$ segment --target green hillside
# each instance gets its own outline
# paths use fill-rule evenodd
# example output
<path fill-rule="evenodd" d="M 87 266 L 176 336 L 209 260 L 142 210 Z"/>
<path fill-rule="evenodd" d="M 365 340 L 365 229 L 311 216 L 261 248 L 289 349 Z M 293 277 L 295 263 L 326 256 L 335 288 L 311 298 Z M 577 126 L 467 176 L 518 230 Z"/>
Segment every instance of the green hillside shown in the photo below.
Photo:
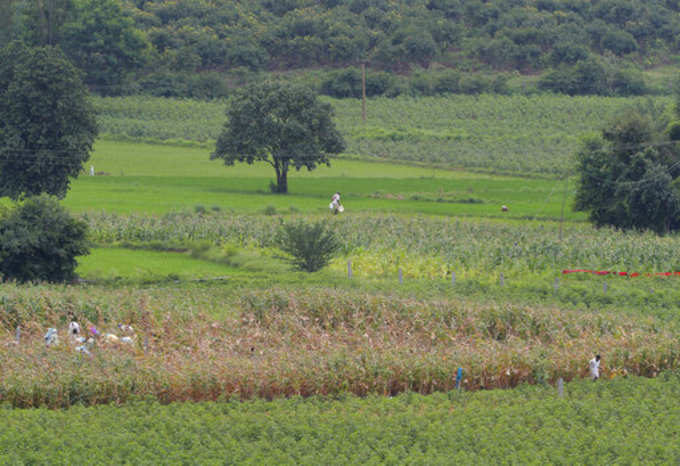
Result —
<path fill-rule="evenodd" d="M 33 45 L 60 45 L 75 64 L 84 70 L 87 84 L 104 94 L 144 92 L 162 95 L 209 97 L 228 95 L 229 88 L 260 77 L 262 73 L 354 67 L 341 76 L 316 71 L 317 84 L 330 95 L 357 95 L 358 65 L 364 61 L 375 72 L 368 82 L 368 94 L 420 94 L 450 92 L 473 93 L 484 91 L 508 92 L 517 76 L 543 76 L 535 83 L 528 81 L 530 87 L 571 94 L 627 95 L 668 90 L 668 81 L 648 74 L 645 80 L 642 71 L 676 63 L 679 46 L 676 38 L 680 32 L 680 4 L 671 0 L 485 0 L 255 0 L 247 2 L 232 0 L 52 0 L 48 2 L 10 0 L 3 3 L 0 43 L 19 38 Z M 425 78 L 417 70 L 427 70 Z"/>

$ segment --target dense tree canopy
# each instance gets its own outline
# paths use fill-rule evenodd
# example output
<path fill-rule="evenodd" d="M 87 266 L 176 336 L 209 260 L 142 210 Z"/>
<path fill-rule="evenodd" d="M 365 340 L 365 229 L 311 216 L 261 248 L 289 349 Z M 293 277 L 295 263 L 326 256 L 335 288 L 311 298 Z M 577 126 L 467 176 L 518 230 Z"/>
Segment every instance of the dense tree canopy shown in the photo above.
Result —
<path fill-rule="evenodd" d="M 469 66 L 478 61 L 502 69 L 536 70 L 554 64 L 562 55 L 553 53 L 556 49 L 568 47 L 588 53 L 624 56 L 638 52 L 645 54 L 677 49 L 675 38 L 680 30 L 679 7 L 677 3 L 659 0 L 604 0 L 596 2 L 561 0 L 343 0 L 324 1 L 304 0 L 255 0 L 251 2 L 191 0 L 130 0 L 139 27 L 147 31 L 154 46 L 171 66 L 196 68 L 245 66 L 268 68 L 355 64 L 362 59 L 387 68 L 397 69 L 414 64 L 426 65 L 432 61 L 451 63 L 463 61 Z M 176 61 L 176 54 L 193 57 L 183 64 Z"/>
<path fill-rule="evenodd" d="M 237 161 L 251 164 L 256 161 L 266 161 L 275 169 L 277 181 L 275 191 L 279 193 L 287 193 L 287 175 L 290 168 L 313 170 L 318 164 L 329 164 L 329 155 L 341 152 L 344 148 L 344 143 L 331 118 L 333 113 L 331 105 L 319 101 L 315 93 L 304 87 L 273 83 L 262 83 L 245 87 L 233 98 L 226 113 L 228 119 L 217 141 L 215 150 L 210 158 L 222 158 L 227 165 L 232 165 Z"/>
<path fill-rule="evenodd" d="M 71 177 L 76 177 L 89 157 L 97 131 L 94 110 L 87 98 L 87 93 L 76 70 L 57 48 L 47 47 L 29 49 L 21 43 L 15 42 L 0 51 L 0 196 L 20 197 L 43 193 L 47 193 L 62 197 L 66 194 Z"/>
<path fill-rule="evenodd" d="M 48 196 L 44 195 L 28 199 L 4 215 L 0 216 L 0 276 L 4 279 L 12 279 L 23 282 L 35 280 L 54 281 L 72 280 L 77 263 L 75 258 L 89 253 L 86 235 L 87 226 L 83 221 L 72 218 L 58 202 Z"/>
<path fill-rule="evenodd" d="M 115 93 L 115 88 L 124 82 L 128 74 L 145 64 L 148 44 L 145 36 L 140 30 L 135 29 L 133 20 L 123 12 L 120 2 L 116 0 L 73 0 L 74 4 L 73 13 L 70 20 L 63 25 L 61 45 L 70 60 L 85 73 L 85 82 L 103 94 Z"/>
<path fill-rule="evenodd" d="M 661 132 L 653 119 L 637 112 L 631 112 L 618 119 L 603 130 L 601 136 L 586 138 L 577 156 L 579 180 L 575 202 L 576 210 L 588 212 L 590 220 L 598 226 L 609 225 L 625 229 L 649 229 L 659 233 L 665 233 L 680 228 L 680 187 L 677 180 L 680 175 L 680 144 L 669 140 L 666 133 Z"/>
<path fill-rule="evenodd" d="M 133 74 L 147 75 L 149 82 L 166 81 L 170 72 L 180 91 L 173 88 L 168 91 L 193 96 L 192 74 L 210 72 L 287 70 L 293 68 L 355 66 L 364 61 L 376 70 L 405 72 L 435 64 L 462 72 L 491 72 L 550 73 L 542 88 L 558 92 L 614 94 L 639 93 L 639 76 L 630 75 L 629 69 L 664 64 L 680 51 L 680 5 L 677 1 L 655 0 L 254 0 L 246 2 L 233 0 L 10 0 L 4 6 L 7 31 L 0 31 L 0 36 L 21 38 L 34 45 L 60 45 L 70 59 L 84 70 L 87 83 L 105 92 L 107 88 L 118 86 Z M 135 91 L 135 86 L 117 90 Z M 616 70 L 628 71 L 615 77 Z M 599 69 L 606 64 L 611 70 Z"/>
<path fill-rule="evenodd" d="M 136 26 L 134 21 L 126 9 L 132 6 L 126 2 L 119 0 L 10 0 L 5 8 L 10 14 L 6 21 L 11 32 L 7 34 L 7 39 L 13 38 L 21 40 L 30 46 L 58 45 L 75 65 L 84 72 L 84 79 L 86 83 L 103 93 L 112 92 L 109 88 L 121 85 L 131 72 L 141 68 L 147 59 L 149 44 L 143 31 Z"/>

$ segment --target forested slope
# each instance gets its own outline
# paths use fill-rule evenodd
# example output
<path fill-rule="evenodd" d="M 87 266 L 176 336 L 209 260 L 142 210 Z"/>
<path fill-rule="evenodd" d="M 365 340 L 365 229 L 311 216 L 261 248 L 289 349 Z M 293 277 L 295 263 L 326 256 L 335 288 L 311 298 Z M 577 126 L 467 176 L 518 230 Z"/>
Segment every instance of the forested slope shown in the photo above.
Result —
<path fill-rule="evenodd" d="M 171 91 L 188 78 L 181 74 L 201 72 L 205 79 L 192 85 L 206 88 L 219 87 L 221 73 L 227 72 L 250 79 L 250 72 L 316 68 L 342 68 L 366 61 L 372 69 L 406 74 L 420 68 L 453 69 L 459 72 L 508 72 L 524 74 L 545 74 L 540 87 L 569 94 L 638 94 L 645 91 L 638 70 L 674 62 L 679 49 L 680 7 L 678 0 L 255 0 L 245 2 L 234 0 L 13 0 L 2 3 L 0 41 L 20 38 L 30 43 L 60 45 L 85 72 L 88 84 L 108 93 L 129 89 L 132 81 L 142 87 L 167 87 Z M 464 84 L 466 75 L 453 74 L 433 84 L 442 92 L 478 92 L 470 83 Z M 406 90 L 383 82 L 384 92 L 401 93 Z M 485 90 L 503 90 L 489 84 Z"/>

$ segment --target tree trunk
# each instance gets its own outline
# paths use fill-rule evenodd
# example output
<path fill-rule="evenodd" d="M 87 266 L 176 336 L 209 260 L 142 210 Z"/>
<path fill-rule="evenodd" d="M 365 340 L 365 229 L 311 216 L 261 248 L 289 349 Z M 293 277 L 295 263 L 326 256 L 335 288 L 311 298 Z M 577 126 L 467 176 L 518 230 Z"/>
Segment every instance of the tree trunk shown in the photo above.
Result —
<path fill-rule="evenodd" d="M 280 194 L 285 194 L 288 192 L 287 185 L 287 172 L 283 172 L 277 175 L 277 192 Z"/>
<path fill-rule="evenodd" d="M 288 190 L 287 183 L 287 175 L 289 162 L 287 160 L 285 161 L 275 160 L 274 168 L 276 172 L 277 180 L 276 192 L 280 194 L 287 194 Z"/>

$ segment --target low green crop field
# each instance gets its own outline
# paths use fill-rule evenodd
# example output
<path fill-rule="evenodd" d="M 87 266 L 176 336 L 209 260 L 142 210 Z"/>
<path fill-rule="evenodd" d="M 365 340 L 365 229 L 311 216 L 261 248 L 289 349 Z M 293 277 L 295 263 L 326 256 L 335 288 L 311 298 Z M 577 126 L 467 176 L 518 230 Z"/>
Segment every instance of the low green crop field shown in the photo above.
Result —
<path fill-rule="evenodd" d="M 588 381 L 565 384 L 565 398 L 559 398 L 554 387 L 522 387 L 514 390 L 470 393 L 449 392 L 425 397 L 411 393 L 392 398 L 379 397 L 330 399 L 294 399 L 269 402 L 175 403 L 165 406 L 150 402 L 137 402 L 122 406 L 75 407 L 65 411 L 33 410 L 0 410 L 0 448 L 4 464 L 71 464 L 75 461 L 90 464 L 393 464 L 677 464 L 680 460 L 680 448 L 676 433 L 680 420 L 677 399 L 680 394 L 678 376 L 650 380 L 635 377 L 594 384 Z"/>

